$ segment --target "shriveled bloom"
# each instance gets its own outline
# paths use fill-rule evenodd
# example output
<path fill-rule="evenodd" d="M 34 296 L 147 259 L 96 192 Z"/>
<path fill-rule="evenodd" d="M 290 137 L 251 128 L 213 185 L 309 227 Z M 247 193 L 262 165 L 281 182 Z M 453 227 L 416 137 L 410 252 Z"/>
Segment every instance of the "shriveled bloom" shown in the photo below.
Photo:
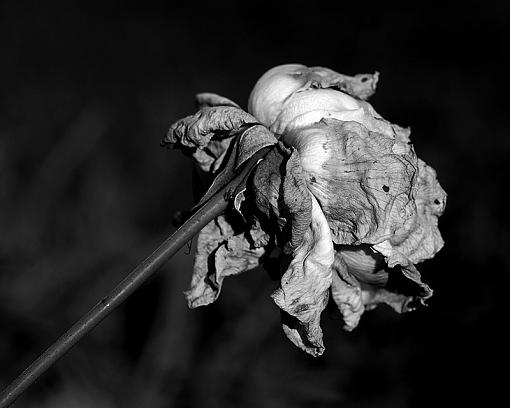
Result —
<path fill-rule="evenodd" d="M 410 131 L 384 120 L 366 100 L 375 91 L 378 75 L 345 76 L 326 68 L 290 64 L 273 68 L 260 78 L 250 96 L 247 113 L 226 98 L 211 94 L 200 94 L 200 112 L 174 123 L 164 141 L 184 148 L 192 154 L 202 171 L 217 177 L 202 201 L 215 192 L 218 185 L 260 147 L 274 145 L 273 149 L 258 165 L 245 191 L 235 199 L 235 209 L 243 215 L 238 217 L 228 213 L 215 219 L 200 233 L 191 287 L 186 296 L 191 307 L 208 304 L 218 297 L 224 277 L 257 267 L 277 252 L 281 282 L 271 297 L 283 312 L 282 322 L 285 333 L 293 343 L 314 356 L 322 354 L 324 349 L 319 318 L 329 301 L 334 302 L 343 316 L 345 330 L 356 328 L 362 313 L 384 302 L 399 312 L 411 310 L 431 296 L 432 291 L 421 279 L 415 264 L 434 256 L 443 244 L 436 221 L 444 209 L 447 196 L 437 181 L 434 170 L 417 157 L 409 139 Z"/>

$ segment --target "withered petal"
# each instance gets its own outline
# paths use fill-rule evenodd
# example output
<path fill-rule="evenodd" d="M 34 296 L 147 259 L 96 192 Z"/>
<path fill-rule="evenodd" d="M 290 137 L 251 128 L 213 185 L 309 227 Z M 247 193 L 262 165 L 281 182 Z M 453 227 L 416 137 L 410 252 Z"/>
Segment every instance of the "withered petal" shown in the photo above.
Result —
<path fill-rule="evenodd" d="M 228 149 L 233 135 L 248 124 L 256 124 L 257 120 L 254 117 L 238 107 L 221 105 L 222 106 L 205 106 L 193 115 L 188 116 L 172 124 L 165 137 L 162 140 L 160 144 L 183 148 L 186 151 L 191 153 L 195 160 L 202 170 L 208 172 L 219 168 L 221 164 L 216 162 L 223 158 L 223 153 Z M 210 144 L 213 139 L 216 141 L 214 148 L 210 148 Z"/>
<path fill-rule="evenodd" d="M 383 287 L 379 287 L 371 285 L 362 285 L 362 290 L 363 302 L 367 310 L 372 309 L 381 303 L 387 304 L 399 313 L 403 313 L 415 310 L 418 306 L 422 306 L 426 304 L 426 300 L 432 296 L 433 292 L 428 285 L 422 282 L 420 274 L 413 264 L 402 267 L 398 267 L 390 273 L 390 280 L 387 286 Z"/>
<path fill-rule="evenodd" d="M 410 140 L 410 131 L 383 119 L 366 100 L 374 93 L 379 73 L 347 76 L 326 68 L 290 64 L 273 68 L 258 81 L 249 99 L 249 115 L 233 101 L 212 93 L 197 94 L 198 112 L 173 124 L 163 142 L 180 148 L 195 159 L 208 190 L 198 205 L 204 202 L 229 182 L 243 164 L 264 146 L 276 145 L 257 165 L 244 189 L 234 197 L 234 207 L 246 222 L 241 226 L 231 222 L 226 214 L 212 221 L 200 232 L 191 287 L 186 295 L 190 308 L 208 304 L 218 297 L 224 278 L 254 268 L 265 260 L 276 243 L 283 251 L 278 268 L 286 270 L 281 279 L 280 286 L 271 296 L 281 309 L 283 330 L 295 345 L 316 357 L 324 352 L 320 317 L 330 296 L 342 314 L 346 331 L 354 329 L 364 312 L 384 302 L 398 312 L 406 312 L 425 302 L 433 292 L 423 281 L 414 264 L 432 257 L 444 245 L 436 223 L 445 208 L 446 194 L 439 184 L 433 169 L 417 158 Z"/>
<path fill-rule="evenodd" d="M 223 106 L 229 106 L 239 108 L 241 107 L 238 104 L 231 100 L 227 98 L 217 94 L 213 93 L 209 93 L 203 92 L 205 93 L 200 93 L 195 96 L 195 100 L 198 108 L 200 109 L 204 107 Z"/>
<path fill-rule="evenodd" d="M 331 290 L 332 298 L 343 317 L 344 321 L 344 330 L 351 331 L 356 328 L 365 309 L 362 298 L 362 291 L 359 282 L 349 273 L 348 268 L 338 250 L 335 254 L 335 260 L 332 267 L 332 283 Z"/>
<path fill-rule="evenodd" d="M 413 222 L 406 231 L 396 234 L 385 241 L 373 246 L 376 250 L 385 256 L 390 267 L 397 265 L 415 264 L 431 258 L 443 247 L 444 243 L 438 227 L 438 218 L 444 211 L 447 196 L 437 180 L 435 171 L 423 161 L 418 158 L 418 168 L 414 197 L 416 208 L 416 215 Z"/>
<path fill-rule="evenodd" d="M 383 271 L 374 270 L 374 275 L 384 275 L 388 277 L 378 284 L 372 284 L 366 281 L 361 281 L 356 277 L 353 264 L 348 265 L 345 261 L 342 251 L 336 251 L 333 267 L 332 292 L 332 297 L 344 319 L 344 329 L 350 331 L 356 327 L 364 311 L 373 309 L 381 303 L 388 305 L 399 313 L 411 311 L 420 305 L 424 305 L 426 301 L 432 294 L 432 290 L 423 282 L 417 269 L 411 264 L 404 266 L 398 266 L 394 268 L 387 268 Z"/>
<path fill-rule="evenodd" d="M 329 297 L 329 289 L 331 285 L 331 266 L 334 260 L 334 250 L 328 225 L 317 201 L 312 196 L 312 220 L 303 237 L 301 244 L 294 250 L 292 259 L 287 270 L 281 279 L 280 288 L 275 291 L 272 296 L 276 304 L 293 319 L 284 319 L 282 323 L 286 334 L 295 345 L 314 356 L 322 355 L 324 349 L 320 319 L 321 314 L 327 304 Z"/>
<path fill-rule="evenodd" d="M 307 67 L 308 82 L 312 87 L 329 88 L 335 88 L 352 96 L 362 100 L 366 100 L 375 93 L 380 73 L 376 72 L 373 74 L 358 74 L 354 76 L 350 76 L 342 74 L 328 68 L 322 67 Z"/>
<path fill-rule="evenodd" d="M 416 207 L 413 200 L 413 179 L 417 170 L 417 159 L 412 149 L 403 153 L 395 153 L 393 148 L 397 143 L 394 138 L 371 132 L 367 128 L 356 122 L 344 122 L 332 119 L 323 121 L 300 131 L 294 139 L 294 145 L 300 153 L 302 166 L 308 175 L 308 187 L 321 205 L 331 228 L 334 243 L 351 245 L 364 243 L 373 244 L 381 242 L 397 233 L 408 230 L 416 214 Z"/>
<path fill-rule="evenodd" d="M 229 156 L 216 176 L 210 186 L 197 205 L 198 206 L 205 202 L 222 188 L 228 184 L 233 178 L 237 170 L 250 158 L 262 148 L 276 144 L 277 140 L 273 134 L 264 126 L 255 124 L 245 129 L 240 131 L 238 135 L 231 141 L 228 152 Z"/>
<path fill-rule="evenodd" d="M 286 149 L 283 144 L 280 144 L 268 154 L 255 171 L 253 181 L 254 198 L 256 206 L 266 219 L 268 224 L 274 222 L 273 226 L 280 238 L 280 243 L 286 253 L 291 253 L 301 242 L 303 236 L 310 225 L 312 212 L 312 201 L 307 186 L 305 175 L 301 166 L 298 152 L 294 149 Z"/>
<path fill-rule="evenodd" d="M 256 225 L 251 226 L 251 231 L 235 232 L 231 224 L 227 221 L 226 216 L 222 215 L 209 223 L 204 227 L 198 236 L 197 251 L 195 256 L 193 274 L 190 289 L 185 294 L 189 307 L 193 308 L 209 304 L 216 300 L 221 290 L 223 280 L 226 276 L 235 275 L 249 270 L 258 266 L 261 258 L 265 253 L 265 247 L 269 240 L 269 236 Z M 256 236 L 256 242 L 251 238 Z"/>

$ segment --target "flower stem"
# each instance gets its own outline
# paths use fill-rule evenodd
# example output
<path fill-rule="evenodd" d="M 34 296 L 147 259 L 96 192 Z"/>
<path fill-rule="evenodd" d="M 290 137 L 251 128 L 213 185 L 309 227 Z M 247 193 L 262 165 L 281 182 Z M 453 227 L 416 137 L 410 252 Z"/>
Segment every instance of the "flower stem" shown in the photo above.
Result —
<path fill-rule="evenodd" d="M 248 176 L 257 164 L 271 148 L 267 147 L 258 151 L 246 164 L 238 175 L 223 188 L 206 202 L 172 235 L 166 240 L 150 255 L 143 261 L 121 282 L 105 297 L 99 302 L 58 339 L 26 369 L 0 394 L 0 408 L 8 407 L 35 381 L 62 356 L 132 294 L 167 261 L 209 222 L 227 209 L 229 201 L 244 185 Z"/>

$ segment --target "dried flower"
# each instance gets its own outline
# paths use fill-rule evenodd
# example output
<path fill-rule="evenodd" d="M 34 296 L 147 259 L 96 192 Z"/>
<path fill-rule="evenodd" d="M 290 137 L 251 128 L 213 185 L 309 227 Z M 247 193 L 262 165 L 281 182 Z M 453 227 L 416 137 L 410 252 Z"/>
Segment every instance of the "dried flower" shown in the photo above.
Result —
<path fill-rule="evenodd" d="M 375 91 L 378 75 L 345 76 L 325 68 L 291 64 L 273 68 L 261 77 L 250 95 L 248 113 L 228 99 L 212 94 L 198 95 L 200 109 L 196 114 L 175 122 L 163 142 L 183 148 L 192 155 L 202 172 L 216 178 L 200 202 L 207 200 L 259 148 L 274 145 L 273 149 L 258 165 L 245 191 L 236 197 L 234 207 L 243 217 L 227 213 L 210 222 L 199 235 L 191 288 L 186 294 L 190 308 L 211 303 L 219 294 L 224 277 L 240 273 L 262 264 L 279 249 L 280 286 L 271 296 L 282 311 L 284 331 L 293 343 L 314 356 L 322 354 L 324 349 L 319 317 L 331 298 L 344 318 L 344 329 L 351 330 L 356 327 L 363 312 L 385 302 L 399 312 L 411 310 L 432 295 L 431 289 L 424 283 L 414 265 L 435 255 L 443 244 L 436 221 L 444 209 L 447 196 L 437 181 L 435 171 L 417 157 L 409 139 L 410 131 L 384 120 L 366 100 Z"/>

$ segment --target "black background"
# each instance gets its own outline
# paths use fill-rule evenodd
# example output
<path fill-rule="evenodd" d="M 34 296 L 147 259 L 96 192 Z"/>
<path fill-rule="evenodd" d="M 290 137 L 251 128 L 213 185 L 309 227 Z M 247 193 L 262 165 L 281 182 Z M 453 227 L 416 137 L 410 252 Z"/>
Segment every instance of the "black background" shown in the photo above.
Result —
<path fill-rule="evenodd" d="M 384 307 L 365 314 L 359 327 L 352 333 L 341 331 L 341 322 L 324 315 L 326 353 L 315 360 L 288 343 L 280 328 L 278 310 L 268 296 L 276 286 L 262 270 L 227 280 L 218 303 L 202 309 L 189 311 L 182 295 L 190 280 L 192 255 L 182 250 L 145 286 L 60 361 L 18 400 L 19 407 L 334 407 L 417 407 L 442 404 L 455 406 L 490 405 L 506 394 L 508 266 L 508 180 L 510 141 L 506 100 L 509 11 L 485 2 L 464 4 L 459 8 L 427 2 L 424 6 L 353 3 L 227 1 L 202 3 L 114 2 L 95 3 L 4 1 L 0 3 L 0 386 L 5 386 L 47 346 L 104 295 L 171 232 L 173 212 L 191 207 L 191 163 L 178 152 L 159 148 L 159 139 L 173 121 L 194 111 L 194 94 L 203 91 L 218 92 L 245 106 L 251 87 L 263 72 L 273 66 L 291 62 L 325 66 L 346 74 L 380 71 L 378 93 L 370 100 L 378 112 L 391 121 L 412 128 L 412 139 L 418 155 L 435 168 L 448 196 L 447 211 L 439 221 L 446 245 L 436 258 L 419 266 L 422 274 L 435 291 L 427 309 L 401 316 Z"/>

